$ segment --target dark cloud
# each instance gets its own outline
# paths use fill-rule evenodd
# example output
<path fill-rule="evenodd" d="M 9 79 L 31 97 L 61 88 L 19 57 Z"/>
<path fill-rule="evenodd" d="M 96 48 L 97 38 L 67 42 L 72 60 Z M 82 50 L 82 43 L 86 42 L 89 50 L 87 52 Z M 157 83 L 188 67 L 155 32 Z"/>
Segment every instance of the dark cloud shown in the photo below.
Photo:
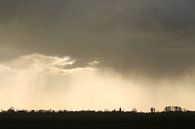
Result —
<path fill-rule="evenodd" d="M 124 73 L 135 72 L 141 75 L 153 75 L 157 76 L 178 75 L 195 66 L 195 50 L 194 39 L 195 29 L 194 0 L 141 0 L 140 1 L 136 0 L 88 0 L 77 1 L 67 0 L 47 0 L 43 1 L 37 0 L 19 0 L 15 1 L 11 0 L 1 0 L 0 3 L 0 33 L 1 37 L 0 42 L 0 46 L 1 60 L 6 60 L 21 55 L 33 53 L 41 53 L 51 55 L 69 55 L 78 60 L 77 65 L 84 65 L 89 62 L 95 60 L 100 61 L 102 66 L 114 68 L 117 71 Z"/>

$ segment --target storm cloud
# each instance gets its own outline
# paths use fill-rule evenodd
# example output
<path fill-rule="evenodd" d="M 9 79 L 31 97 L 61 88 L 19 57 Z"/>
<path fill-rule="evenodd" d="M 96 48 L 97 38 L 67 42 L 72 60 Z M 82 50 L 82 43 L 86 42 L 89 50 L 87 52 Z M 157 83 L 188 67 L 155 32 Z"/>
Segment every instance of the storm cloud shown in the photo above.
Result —
<path fill-rule="evenodd" d="M 102 67 L 109 67 L 114 69 L 119 72 L 123 73 L 136 72 L 142 75 L 142 74 L 159 76 L 176 75 L 185 72 L 194 67 L 195 61 L 195 47 L 194 43 L 195 25 L 195 16 L 193 13 L 195 10 L 193 6 L 195 4 L 193 0 L 162 0 L 138 0 L 125 0 L 121 1 L 117 0 L 85 0 L 81 1 L 63 0 L 52 1 L 52 0 L 43 1 L 33 0 L 21 0 L 17 1 L 1 0 L 0 5 L 1 12 L 0 15 L 1 39 L 0 43 L 1 47 L 1 60 L 7 60 L 24 54 L 39 53 L 50 55 L 68 55 L 77 59 L 78 65 L 84 65 L 90 61 L 97 60 L 101 62 Z"/>

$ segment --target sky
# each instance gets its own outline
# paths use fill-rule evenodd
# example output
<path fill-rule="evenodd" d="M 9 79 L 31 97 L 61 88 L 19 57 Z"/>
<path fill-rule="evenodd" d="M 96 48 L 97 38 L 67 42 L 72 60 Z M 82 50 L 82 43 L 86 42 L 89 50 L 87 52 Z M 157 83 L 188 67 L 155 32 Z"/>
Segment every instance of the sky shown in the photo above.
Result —
<path fill-rule="evenodd" d="M 195 15 L 194 0 L 87 0 L 19 0 L 15 1 L 11 0 L 0 0 L 0 104 L 0 109 L 7 109 L 10 107 L 14 107 L 18 109 L 53 109 L 58 110 L 62 109 L 73 110 L 112 110 L 121 107 L 125 110 L 131 110 L 136 107 L 140 111 L 149 111 L 150 107 L 155 107 L 160 110 L 169 105 L 177 105 L 191 110 L 195 110 L 195 78 Z"/>

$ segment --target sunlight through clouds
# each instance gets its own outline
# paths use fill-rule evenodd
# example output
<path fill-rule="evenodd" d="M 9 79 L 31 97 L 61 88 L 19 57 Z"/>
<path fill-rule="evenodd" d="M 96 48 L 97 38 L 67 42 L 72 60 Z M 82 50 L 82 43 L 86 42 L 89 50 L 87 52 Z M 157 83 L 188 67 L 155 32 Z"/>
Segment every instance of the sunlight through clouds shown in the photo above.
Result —
<path fill-rule="evenodd" d="M 109 109 L 111 110 L 122 106 L 126 110 L 130 110 L 135 107 L 143 111 L 147 111 L 151 105 L 160 109 L 167 105 L 171 104 L 180 105 L 188 108 L 193 107 L 194 103 L 190 99 L 194 97 L 193 90 L 191 90 L 193 83 L 193 77 L 187 76 L 186 74 L 186 78 L 182 78 L 180 82 L 166 79 L 154 82 L 155 81 L 139 78 L 134 78 L 130 76 L 124 78 L 123 76 L 108 68 L 100 68 L 95 66 L 101 62 L 95 61 L 90 62 L 84 67 L 72 66 L 76 63 L 76 59 L 72 59 L 71 57 L 48 56 L 36 53 L 36 54 L 27 55 L 16 58 L 11 61 L 2 63 L 0 66 L 0 94 L 1 108 L 5 109 L 13 106 L 18 108 L 31 109 L 48 109 L 52 108 L 57 110 L 62 109 L 74 110 L 89 109 L 100 110 Z M 155 88 L 150 86 L 155 84 Z M 186 94 L 186 96 L 182 96 L 182 94 Z M 184 84 L 186 88 L 183 88 Z"/>

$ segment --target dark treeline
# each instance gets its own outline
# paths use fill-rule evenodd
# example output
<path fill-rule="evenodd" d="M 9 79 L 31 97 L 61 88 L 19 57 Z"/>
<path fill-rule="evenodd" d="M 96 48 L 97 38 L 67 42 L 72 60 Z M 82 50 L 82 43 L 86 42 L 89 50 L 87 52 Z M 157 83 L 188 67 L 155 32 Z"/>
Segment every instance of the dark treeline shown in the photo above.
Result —
<path fill-rule="evenodd" d="M 29 111 L 25 110 L 15 110 L 12 108 L 6 111 L 2 111 L 0 114 L 0 128 L 20 128 L 25 129 L 25 128 L 29 129 L 31 128 L 35 129 L 48 128 L 48 129 L 53 128 L 67 128 L 100 129 L 108 128 L 131 129 L 187 129 L 193 129 L 195 126 L 195 112 L 184 110 L 182 108 L 175 106 L 169 106 L 165 107 L 165 111 L 161 112 L 155 112 L 155 108 L 151 108 L 151 113 L 137 112 L 135 110 L 131 111 L 123 112 L 120 107 L 119 110 L 107 111 L 70 111 L 62 110 L 64 111 L 42 110 L 36 110 L 38 111 L 33 110 Z"/>

